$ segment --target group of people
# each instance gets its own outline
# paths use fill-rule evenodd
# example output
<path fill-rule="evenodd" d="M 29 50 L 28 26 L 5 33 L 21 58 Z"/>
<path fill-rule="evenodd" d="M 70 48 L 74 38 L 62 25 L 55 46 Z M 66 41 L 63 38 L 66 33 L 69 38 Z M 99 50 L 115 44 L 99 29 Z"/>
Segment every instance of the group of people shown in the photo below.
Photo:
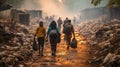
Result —
<path fill-rule="evenodd" d="M 39 28 L 38 26 L 35 34 L 36 37 L 37 35 L 37 38 L 39 46 L 39 55 L 42 56 L 43 56 L 44 44 L 45 40 L 49 38 L 50 43 L 51 47 L 51 54 L 52 56 L 56 56 L 57 43 L 60 43 L 60 38 L 61 32 L 60 32 L 62 21 L 60 17 L 57 21 L 58 23 L 58 27 L 56 21 L 52 21 L 49 26 L 47 32 L 46 29 L 43 25 L 43 21 L 40 21 L 39 24 Z M 67 18 L 64 20 L 63 27 L 63 32 L 65 35 L 64 39 L 66 40 L 67 47 L 67 51 L 69 49 L 72 35 L 75 37 L 73 25 L 71 24 L 71 20 Z"/>

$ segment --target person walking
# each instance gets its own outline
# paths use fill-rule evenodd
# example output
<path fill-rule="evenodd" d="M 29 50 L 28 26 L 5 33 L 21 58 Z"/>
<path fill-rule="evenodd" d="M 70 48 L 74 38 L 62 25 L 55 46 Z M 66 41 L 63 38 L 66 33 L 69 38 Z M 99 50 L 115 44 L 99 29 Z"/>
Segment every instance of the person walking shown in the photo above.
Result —
<path fill-rule="evenodd" d="M 43 56 L 44 43 L 45 40 L 46 30 L 43 26 L 43 21 L 40 21 L 39 24 L 39 28 L 38 26 L 35 34 L 36 37 L 37 35 L 37 38 L 39 46 L 39 56 Z"/>
<path fill-rule="evenodd" d="M 59 30 L 61 31 L 61 28 L 62 20 L 60 16 L 59 19 L 57 21 Z"/>
<path fill-rule="evenodd" d="M 65 20 L 64 19 L 63 28 L 67 22 L 68 24 L 68 20 L 69 20 L 67 16 Z"/>
<path fill-rule="evenodd" d="M 66 42 L 67 46 L 67 51 L 69 49 L 72 36 L 73 35 L 75 39 L 74 28 L 72 24 L 71 25 L 71 20 L 68 20 L 64 26 L 63 29 L 63 33 L 65 34 L 64 38 Z"/>
<path fill-rule="evenodd" d="M 58 27 L 57 29 L 57 25 L 55 21 L 52 21 L 50 25 L 49 26 L 47 33 L 47 39 L 49 35 L 49 38 L 51 46 L 51 54 L 52 56 L 56 56 L 57 42 L 58 44 L 57 39 L 58 38 L 59 38 L 60 33 Z"/>

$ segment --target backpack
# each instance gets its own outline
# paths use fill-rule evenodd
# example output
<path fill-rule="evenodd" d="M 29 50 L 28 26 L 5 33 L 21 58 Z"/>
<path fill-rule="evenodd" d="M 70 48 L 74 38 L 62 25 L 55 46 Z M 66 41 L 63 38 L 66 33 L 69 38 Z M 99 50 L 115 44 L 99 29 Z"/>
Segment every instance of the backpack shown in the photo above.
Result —
<path fill-rule="evenodd" d="M 57 29 L 54 29 L 50 31 L 49 36 L 51 39 L 57 39 L 58 38 L 58 34 L 56 30 Z"/>
<path fill-rule="evenodd" d="M 71 24 L 67 24 L 64 26 L 63 33 L 65 33 L 67 35 L 71 34 L 72 30 L 73 29 Z"/>

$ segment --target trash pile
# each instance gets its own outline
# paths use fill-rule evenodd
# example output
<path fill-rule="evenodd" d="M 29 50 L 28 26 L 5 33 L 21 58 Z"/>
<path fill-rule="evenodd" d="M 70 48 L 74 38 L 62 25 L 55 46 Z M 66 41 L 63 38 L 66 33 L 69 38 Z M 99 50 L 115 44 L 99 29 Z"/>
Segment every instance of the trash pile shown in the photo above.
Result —
<path fill-rule="evenodd" d="M 79 33 L 85 37 L 88 38 L 90 38 L 92 34 L 93 36 L 97 30 L 101 27 L 102 27 L 104 23 L 103 23 L 99 20 L 91 20 L 89 21 L 81 22 L 77 27 Z"/>
<path fill-rule="evenodd" d="M 12 27 L 7 25 L 11 25 L 9 24 L 6 25 L 8 26 L 5 26 L 5 22 L 3 21 L 0 22 L 1 23 L 0 28 L 0 67 L 8 67 L 13 66 L 11 67 L 18 66 L 16 65 L 23 64 L 25 61 L 29 61 L 33 59 L 31 58 L 33 53 L 32 47 L 31 47 L 33 39 L 33 35 L 28 33 L 30 32 L 29 31 L 26 26 L 19 24 L 15 24 L 15 26 L 11 28 Z"/>
<path fill-rule="evenodd" d="M 89 51 L 91 58 L 89 62 L 90 63 L 94 63 L 98 65 L 98 66 L 105 67 L 119 67 L 120 65 L 120 47 L 119 49 L 120 45 L 120 20 L 112 20 L 111 22 L 105 23 L 95 20 L 91 21 L 86 21 L 85 23 L 81 23 L 79 26 L 79 33 L 86 37 L 86 38 L 88 41 L 90 48 L 90 53 Z"/>

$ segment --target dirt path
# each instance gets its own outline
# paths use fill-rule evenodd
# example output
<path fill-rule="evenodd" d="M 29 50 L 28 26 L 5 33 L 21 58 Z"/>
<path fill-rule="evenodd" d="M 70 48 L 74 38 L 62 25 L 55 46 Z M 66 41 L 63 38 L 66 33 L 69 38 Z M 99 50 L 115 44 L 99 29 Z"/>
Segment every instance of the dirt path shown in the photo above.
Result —
<path fill-rule="evenodd" d="M 89 47 L 88 47 L 86 42 L 84 38 L 77 33 L 76 32 L 76 36 L 78 43 L 78 47 L 79 48 L 75 49 L 70 48 L 70 50 L 66 50 L 66 44 L 64 40 L 63 39 L 63 34 L 61 38 L 62 38 L 62 41 L 59 45 L 58 43 L 57 50 L 57 57 L 51 57 L 50 49 L 50 45 L 48 44 L 49 45 L 45 45 L 44 56 L 42 57 L 38 56 L 37 57 L 38 53 L 37 51 L 34 55 L 34 61 L 29 62 L 25 63 L 25 67 L 95 67 L 90 65 L 89 65 L 87 61 L 88 61 L 89 57 L 88 51 L 89 49 Z"/>

